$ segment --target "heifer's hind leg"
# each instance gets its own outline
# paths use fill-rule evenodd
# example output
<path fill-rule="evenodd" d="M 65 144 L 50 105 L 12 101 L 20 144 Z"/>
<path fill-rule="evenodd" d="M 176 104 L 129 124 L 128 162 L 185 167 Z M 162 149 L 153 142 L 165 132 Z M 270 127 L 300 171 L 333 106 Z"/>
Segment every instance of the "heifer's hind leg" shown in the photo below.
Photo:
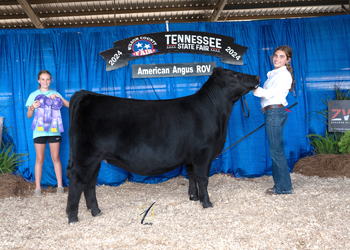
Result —
<path fill-rule="evenodd" d="M 76 177 L 72 178 L 72 176 L 70 176 L 69 187 L 69 191 L 67 204 L 66 211 L 68 218 L 68 223 L 71 224 L 78 222 L 78 208 L 80 200 L 81 195 L 84 189 L 84 185 L 80 182 L 78 182 Z"/>
<path fill-rule="evenodd" d="M 76 160 L 69 173 L 69 191 L 66 212 L 68 216 L 69 225 L 78 221 L 78 208 L 82 192 L 86 189 L 87 186 L 91 188 L 91 183 L 88 181 L 91 181 L 92 177 L 96 175 L 96 169 L 98 169 L 96 162 L 91 164 L 91 165 L 96 167 L 89 167 L 89 163 L 77 164 Z M 95 192 L 88 191 L 89 197 L 88 206 L 93 206 L 94 213 L 98 213 L 94 205 L 95 203 L 97 207 L 97 200 L 94 204 L 94 198 L 96 201 L 96 197 L 91 199 L 91 195 L 95 195 Z M 92 162 L 91 160 L 87 159 L 87 162 Z M 95 180 L 94 185 L 97 184 Z"/>
<path fill-rule="evenodd" d="M 188 164 L 187 166 L 186 164 L 186 169 L 187 175 L 189 179 L 189 189 L 188 191 L 190 200 L 197 201 L 198 199 L 198 194 L 197 183 L 194 174 L 193 170 L 193 166 L 192 164 Z"/>
<path fill-rule="evenodd" d="M 91 178 L 88 182 L 84 190 L 84 194 L 88 210 L 90 210 L 92 215 L 95 217 L 96 216 L 102 215 L 101 210 L 99 209 L 96 197 L 96 187 L 97 179 L 100 168 L 100 164 L 99 164 Z"/>

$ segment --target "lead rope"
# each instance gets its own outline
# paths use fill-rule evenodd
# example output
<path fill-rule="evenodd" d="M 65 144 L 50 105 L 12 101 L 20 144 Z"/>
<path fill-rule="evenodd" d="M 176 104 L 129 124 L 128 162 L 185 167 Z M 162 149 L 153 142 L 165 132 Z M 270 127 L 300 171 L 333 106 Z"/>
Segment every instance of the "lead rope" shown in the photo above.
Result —
<path fill-rule="evenodd" d="M 241 104 L 244 117 L 247 118 L 250 116 L 250 113 L 247 101 L 246 100 L 245 96 L 242 96 L 241 99 Z M 243 98 L 247 109 L 248 115 L 249 116 L 246 116 L 244 107 Z"/>
<path fill-rule="evenodd" d="M 219 158 L 216 158 L 225 152 L 238 143 L 250 135 L 255 132 L 259 129 L 265 125 L 265 123 L 261 125 L 257 128 L 248 134 L 244 136 L 244 137 L 239 140 L 223 151 L 218 155 L 214 158 L 217 159 Z M 286 108 L 289 109 L 290 109 L 298 104 L 298 102 L 295 102 L 294 104 L 289 107 Z"/>

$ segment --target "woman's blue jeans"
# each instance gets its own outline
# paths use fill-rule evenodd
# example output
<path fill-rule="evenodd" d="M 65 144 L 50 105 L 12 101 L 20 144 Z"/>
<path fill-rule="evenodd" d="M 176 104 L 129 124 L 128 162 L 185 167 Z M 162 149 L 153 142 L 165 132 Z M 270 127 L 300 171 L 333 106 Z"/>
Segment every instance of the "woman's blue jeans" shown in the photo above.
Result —
<path fill-rule="evenodd" d="M 275 194 L 291 194 L 293 190 L 290 176 L 289 169 L 286 157 L 283 139 L 283 128 L 287 121 L 288 117 L 287 111 L 283 108 L 273 108 L 275 109 L 270 109 L 265 112 L 265 124 L 267 135 L 268 136 L 270 153 L 272 161 L 272 169 L 273 179 L 275 184 L 273 190 Z"/>

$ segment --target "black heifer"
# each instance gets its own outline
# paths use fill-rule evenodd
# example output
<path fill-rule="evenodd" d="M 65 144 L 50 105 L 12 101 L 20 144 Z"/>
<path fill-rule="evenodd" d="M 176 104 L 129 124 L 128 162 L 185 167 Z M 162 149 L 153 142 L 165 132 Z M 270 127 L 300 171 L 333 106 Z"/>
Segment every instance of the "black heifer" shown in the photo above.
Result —
<path fill-rule="evenodd" d="M 83 190 L 87 206 L 93 216 L 100 215 L 100 210 L 97 203 L 95 188 L 101 161 L 106 160 L 110 163 L 133 173 L 150 176 L 166 173 L 185 164 L 189 180 L 189 195 L 191 200 L 200 200 L 204 208 L 212 206 L 207 191 L 210 163 L 221 151 L 226 140 L 227 126 L 233 105 L 239 98 L 258 86 L 260 80 L 258 76 L 244 74 L 221 68 L 215 68 L 212 75 L 197 93 L 181 98 L 166 100 L 135 100 L 103 95 L 83 90 L 76 93 L 71 97 L 69 110 L 70 124 L 69 132 L 70 146 L 70 153 L 67 174 L 69 181 L 69 192 L 66 212 L 70 223 L 78 222 L 78 205 Z"/>

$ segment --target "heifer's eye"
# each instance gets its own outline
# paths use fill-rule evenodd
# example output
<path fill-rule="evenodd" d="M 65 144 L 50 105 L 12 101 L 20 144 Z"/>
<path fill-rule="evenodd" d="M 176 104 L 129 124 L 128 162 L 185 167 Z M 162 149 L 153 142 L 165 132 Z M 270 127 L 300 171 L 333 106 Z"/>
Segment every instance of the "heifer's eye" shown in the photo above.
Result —
<path fill-rule="evenodd" d="M 234 77 L 237 78 L 237 74 L 233 73 L 230 73 L 230 77 Z"/>

